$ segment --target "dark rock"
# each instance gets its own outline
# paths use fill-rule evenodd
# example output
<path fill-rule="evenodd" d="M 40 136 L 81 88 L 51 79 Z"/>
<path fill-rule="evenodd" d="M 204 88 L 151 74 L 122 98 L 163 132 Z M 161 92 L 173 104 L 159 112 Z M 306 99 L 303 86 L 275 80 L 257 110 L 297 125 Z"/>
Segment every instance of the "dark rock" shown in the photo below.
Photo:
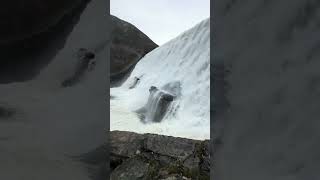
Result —
<path fill-rule="evenodd" d="M 136 77 L 134 77 L 134 80 L 132 84 L 129 88 L 130 89 L 132 89 L 136 87 L 140 80 L 140 78 Z"/>
<path fill-rule="evenodd" d="M 158 88 L 154 86 L 151 86 L 149 90 L 150 93 L 154 91 L 158 90 Z"/>
<path fill-rule="evenodd" d="M 210 160 L 209 149 L 209 141 L 203 141 L 174 137 L 151 134 L 138 134 L 130 132 L 116 131 L 112 131 L 110 134 L 111 145 L 110 143 L 111 166 L 117 165 L 111 169 L 111 180 L 122 179 L 175 179 L 179 180 L 188 179 L 209 179 Z"/>
<path fill-rule="evenodd" d="M 138 61 L 146 54 L 157 47 L 159 47 L 153 41 L 133 25 L 118 18 L 114 16 L 111 16 L 111 22 L 113 26 L 113 29 L 111 34 L 112 40 L 110 51 L 110 82 L 113 83 L 120 81 L 121 83 L 123 80 L 133 68 Z"/>
<path fill-rule="evenodd" d="M 176 95 L 166 91 L 159 89 L 155 86 L 151 86 L 149 90 L 150 94 L 146 105 L 136 111 L 140 116 L 141 120 L 145 123 L 152 122 L 161 122 L 167 113 L 171 102 L 176 98 Z"/>
<path fill-rule="evenodd" d="M 144 159 L 138 156 L 136 156 L 126 160 L 126 161 L 122 163 L 122 165 L 117 167 L 111 174 L 110 179 L 119 180 L 125 180 L 129 179 L 133 180 L 137 179 L 146 179 L 147 175 L 149 171 L 150 165 L 148 162 L 144 161 Z"/>
<path fill-rule="evenodd" d="M 169 101 L 170 102 L 174 100 L 174 96 L 170 94 L 163 94 L 162 99 L 166 101 Z"/>

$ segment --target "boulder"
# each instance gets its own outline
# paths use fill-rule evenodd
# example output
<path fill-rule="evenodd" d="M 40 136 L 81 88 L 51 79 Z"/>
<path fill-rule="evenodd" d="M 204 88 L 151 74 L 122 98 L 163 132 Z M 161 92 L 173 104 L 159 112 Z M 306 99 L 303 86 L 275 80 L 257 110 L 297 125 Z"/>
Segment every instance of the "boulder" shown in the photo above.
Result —
<path fill-rule="evenodd" d="M 150 94 L 148 98 L 147 104 L 143 107 L 139 109 L 136 111 L 140 116 L 141 120 L 146 123 L 151 122 L 161 122 L 165 116 L 168 111 L 171 102 L 174 100 L 175 96 L 169 93 L 154 86 L 151 86 L 149 90 Z"/>
<path fill-rule="evenodd" d="M 132 89 L 136 87 L 140 80 L 140 78 L 136 77 L 134 77 L 134 79 L 132 83 L 132 85 L 130 85 L 129 89 Z"/>

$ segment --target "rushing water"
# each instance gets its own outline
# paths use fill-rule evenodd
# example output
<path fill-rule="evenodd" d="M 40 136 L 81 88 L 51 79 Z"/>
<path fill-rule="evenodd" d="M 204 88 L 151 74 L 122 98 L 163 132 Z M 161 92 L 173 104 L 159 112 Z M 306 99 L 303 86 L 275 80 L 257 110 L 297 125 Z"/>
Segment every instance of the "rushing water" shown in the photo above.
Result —
<path fill-rule="evenodd" d="M 111 88 L 111 96 L 115 98 L 110 99 L 111 121 L 111 130 L 126 130 L 141 133 L 154 133 L 184 137 L 199 139 L 205 139 L 210 137 L 210 28 L 209 19 L 206 19 L 191 29 L 181 34 L 181 35 L 149 53 L 143 58 L 138 63 L 128 79 L 123 85 L 117 88 Z M 172 95 L 173 99 L 169 101 L 164 100 L 168 94 Z M 152 86 L 157 87 L 157 91 L 149 91 Z"/>

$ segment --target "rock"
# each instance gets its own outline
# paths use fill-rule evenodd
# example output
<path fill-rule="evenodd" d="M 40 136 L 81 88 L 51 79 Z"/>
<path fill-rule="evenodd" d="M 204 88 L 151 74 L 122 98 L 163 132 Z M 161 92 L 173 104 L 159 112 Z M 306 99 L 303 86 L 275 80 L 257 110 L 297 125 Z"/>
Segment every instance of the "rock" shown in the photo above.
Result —
<path fill-rule="evenodd" d="M 130 158 L 125 161 L 112 172 L 110 178 L 112 180 L 125 180 L 129 179 L 133 180 L 138 179 L 146 179 L 147 176 L 149 171 L 150 165 L 149 163 L 144 161 L 141 157 L 137 156 Z"/>
<path fill-rule="evenodd" d="M 200 143 L 198 142 L 199 141 L 182 138 L 175 137 L 177 138 L 175 138 L 167 136 L 161 136 L 153 134 L 147 134 L 148 138 L 144 140 L 144 148 L 158 154 L 165 156 L 173 157 L 182 161 L 186 159 L 186 158 L 194 153 L 196 145 L 196 143 Z"/>
<path fill-rule="evenodd" d="M 149 90 L 150 93 L 155 91 L 159 89 L 158 88 L 154 86 L 151 86 Z"/>
<path fill-rule="evenodd" d="M 175 179 L 179 180 L 188 179 L 209 179 L 210 159 L 208 145 L 209 141 L 203 141 L 174 137 L 151 134 L 139 134 L 130 132 L 118 131 L 114 131 L 110 132 L 110 145 L 111 170 L 111 179 L 117 180 L 118 179 Z M 121 163 L 119 163 L 119 158 L 121 159 Z"/>
<path fill-rule="evenodd" d="M 170 94 L 165 94 L 167 93 L 163 94 L 162 99 L 166 101 L 170 102 L 174 100 L 174 96 Z"/>
<path fill-rule="evenodd" d="M 162 120 L 165 116 L 168 111 L 170 104 L 174 99 L 176 96 L 154 86 L 151 86 L 149 90 L 150 94 L 146 105 L 136 111 L 140 116 L 140 118 L 144 123 L 155 122 L 161 122 Z"/>
<path fill-rule="evenodd" d="M 129 132 L 124 133 L 120 131 L 112 131 L 114 132 L 110 133 L 110 142 L 111 152 L 109 153 L 126 158 L 134 156 L 139 149 L 140 153 L 143 147 L 144 137 L 138 134 Z"/>
<path fill-rule="evenodd" d="M 130 89 L 132 89 L 136 87 L 140 80 L 140 78 L 136 77 L 135 76 L 132 84 L 129 88 Z"/>
<path fill-rule="evenodd" d="M 153 41 L 133 25 L 118 18 L 114 16 L 111 16 L 111 22 L 113 26 L 113 31 L 112 29 L 111 35 L 112 41 L 110 51 L 110 83 L 122 82 L 138 61 L 146 54 L 157 47 L 159 47 Z"/>

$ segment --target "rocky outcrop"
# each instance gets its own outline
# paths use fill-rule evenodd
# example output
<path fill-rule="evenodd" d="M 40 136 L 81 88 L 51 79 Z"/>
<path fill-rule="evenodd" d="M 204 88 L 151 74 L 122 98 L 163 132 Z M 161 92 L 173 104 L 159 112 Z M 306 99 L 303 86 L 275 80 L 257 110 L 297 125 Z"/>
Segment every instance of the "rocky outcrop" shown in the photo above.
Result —
<path fill-rule="evenodd" d="M 112 41 L 110 49 L 110 80 L 112 84 L 118 81 L 122 81 L 138 61 L 146 54 L 157 47 L 159 47 L 153 41 L 133 25 L 118 18 L 114 16 L 111 16 L 111 22 L 113 29 L 111 33 Z"/>
<path fill-rule="evenodd" d="M 140 109 L 136 111 L 139 115 L 142 121 L 142 122 L 146 123 L 151 122 L 161 122 L 166 114 L 171 103 L 174 100 L 175 96 L 154 86 L 151 86 L 149 90 L 150 94 L 146 105 Z"/>
<path fill-rule="evenodd" d="M 110 133 L 110 156 L 111 180 L 126 179 L 161 179 L 209 179 L 210 169 L 210 159 L 209 142 L 208 140 L 202 141 L 151 134 L 138 134 L 130 132 L 114 131 Z"/>

